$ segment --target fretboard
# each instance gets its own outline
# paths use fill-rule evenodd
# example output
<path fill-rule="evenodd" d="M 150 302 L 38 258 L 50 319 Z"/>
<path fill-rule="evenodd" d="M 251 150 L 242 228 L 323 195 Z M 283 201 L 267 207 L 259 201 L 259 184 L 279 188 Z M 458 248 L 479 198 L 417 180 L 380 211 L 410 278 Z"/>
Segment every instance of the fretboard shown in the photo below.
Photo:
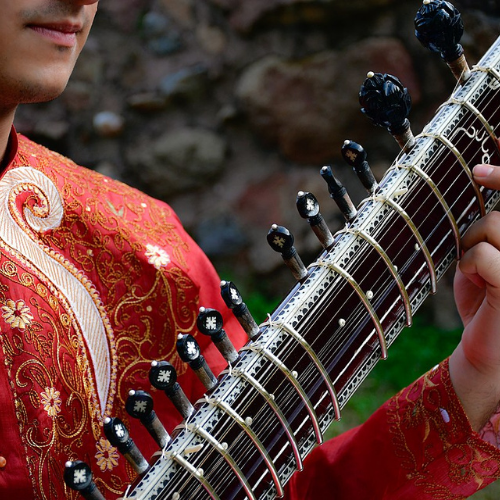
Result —
<path fill-rule="evenodd" d="M 335 235 L 335 245 L 312 264 L 307 278 L 294 288 L 261 328 L 260 336 L 241 350 L 239 360 L 221 375 L 216 389 L 196 404 L 196 414 L 176 429 L 173 441 L 127 497 L 135 499 L 201 500 L 270 499 L 280 495 L 283 487 L 345 405 L 356 389 L 405 327 L 411 325 L 413 315 L 428 295 L 436 291 L 436 284 L 458 255 L 460 237 L 472 223 L 493 208 L 499 197 L 497 192 L 480 188 L 472 182 L 471 168 L 478 163 L 500 164 L 497 141 L 500 124 L 500 38 L 474 69 L 471 78 L 444 104 L 417 140 L 411 153 L 398 157 L 381 182 L 376 195 L 364 201 L 354 222 Z"/>

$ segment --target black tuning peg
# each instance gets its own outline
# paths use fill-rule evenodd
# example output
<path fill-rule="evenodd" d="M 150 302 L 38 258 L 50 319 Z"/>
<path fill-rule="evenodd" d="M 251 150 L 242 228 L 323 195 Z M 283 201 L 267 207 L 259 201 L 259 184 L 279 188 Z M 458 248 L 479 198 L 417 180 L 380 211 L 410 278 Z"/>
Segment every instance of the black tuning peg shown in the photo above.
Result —
<path fill-rule="evenodd" d="M 391 75 L 369 72 L 366 79 L 362 85 L 359 94 L 359 101 L 362 107 L 361 111 L 372 120 L 375 125 L 387 128 L 394 137 L 404 152 L 408 152 L 414 145 L 415 141 L 408 118 L 411 108 L 411 98 L 409 93 L 397 77 Z"/>
<path fill-rule="evenodd" d="M 197 327 L 202 334 L 210 336 L 215 345 L 221 354 L 228 363 L 233 363 L 237 360 L 239 356 L 223 327 L 223 318 L 221 313 L 217 310 L 203 307 L 200 307 L 197 319 Z"/>
<path fill-rule="evenodd" d="M 119 418 L 109 418 L 109 417 L 104 420 L 103 427 L 106 437 L 113 447 L 114 445 L 131 465 L 138 474 L 142 474 L 150 468 L 148 463 L 130 436 L 127 428 Z"/>
<path fill-rule="evenodd" d="M 217 379 L 209 367 L 204 357 L 202 356 L 200 348 L 194 337 L 190 335 L 179 334 L 176 346 L 179 355 L 182 360 L 187 363 L 208 391 L 212 390 L 217 384 Z"/>
<path fill-rule="evenodd" d="M 347 190 L 342 184 L 334 175 L 330 166 L 325 166 L 321 169 L 320 173 L 322 177 L 327 183 L 330 196 L 336 203 L 347 222 L 352 222 L 357 215 L 357 211 L 352 202 L 347 192 Z"/>
<path fill-rule="evenodd" d="M 363 147 L 357 143 L 347 140 L 342 144 L 341 153 L 346 163 L 350 165 L 358 176 L 361 182 L 369 194 L 374 194 L 378 188 L 378 184 L 367 161 L 367 154 Z"/>
<path fill-rule="evenodd" d="M 312 193 L 300 191 L 297 196 L 296 205 L 299 213 L 302 218 L 306 219 L 323 247 L 326 249 L 332 245 L 334 241 L 333 236 L 328 227 L 320 211 L 319 203 L 316 198 Z"/>
<path fill-rule="evenodd" d="M 227 307 L 232 310 L 234 315 L 245 331 L 250 339 L 254 339 L 259 333 L 260 329 L 248 309 L 239 291 L 233 283 L 229 281 L 222 281 L 220 285 L 221 289 L 221 295 Z"/>
<path fill-rule="evenodd" d="M 414 21 L 415 29 L 415 35 L 422 45 L 433 52 L 440 54 L 441 58 L 447 63 L 458 82 L 462 84 L 470 77 L 471 73 L 467 62 L 465 58 L 463 47 L 459 44 L 464 32 L 464 26 L 460 13 L 451 3 L 441 0 L 424 0 L 423 4 L 417 13 Z"/>
<path fill-rule="evenodd" d="M 185 394 L 177 380 L 177 373 L 174 367 L 166 361 L 152 361 L 149 375 L 149 379 L 153 387 L 164 391 L 182 417 L 187 420 L 193 412 L 194 408 Z"/>
<path fill-rule="evenodd" d="M 140 390 L 137 391 L 131 390 L 126 402 L 126 410 L 129 415 L 135 419 L 139 419 L 158 445 L 162 449 L 167 445 L 170 440 L 170 436 L 158 418 L 153 408 L 154 404 L 152 396 L 147 392 Z"/>
<path fill-rule="evenodd" d="M 273 224 L 267 235 L 267 240 L 271 248 L 278 253 L 280 253 L 285 263 L 289 268 L 296 279 L 301 280 L 307 276 L 307 269 L 303 263 L 294 245 L 294 237 L 287 228 Z"/>
<path fill-rule="evenodd" d="M 71 489 L 79 492 L 86 500 L 105 500 L 104 497 L 98 489 L 92 478 L 92 473 L 90 467 L 85 463 L 81 461 L 69 461 L 65 463 L 64 478 L 65 484 Z"/>

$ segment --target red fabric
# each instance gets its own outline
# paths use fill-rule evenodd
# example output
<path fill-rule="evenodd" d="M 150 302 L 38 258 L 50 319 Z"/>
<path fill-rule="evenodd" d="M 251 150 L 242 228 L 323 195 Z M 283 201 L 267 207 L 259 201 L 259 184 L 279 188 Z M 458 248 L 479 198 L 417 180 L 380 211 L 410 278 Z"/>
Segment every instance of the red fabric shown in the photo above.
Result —
<path fill-rule="evenodd" d="M 478 433 L 473 432 L 453 389 L 449 376 L 448 365 L 446 360 L 437 368 L 422 377 L 390 400 L 372 415 L 366 423 L 328 442 L 314 450 L 304 463 L 304 471 L 294 475 L 287 487 L 286 500 L 337 500 L 342 499 L 399 500 L 458 500 L 467 498 L 500 477 L 500 451 L 481 439 Z"/>
<path fill-rule="evenodd" d="M 195 322 L 200 306 L 217 308 L 225 315 L 225 327 L 238 349 L 245 341 L 246 336 L 220 297 L 219 278 L 205 256 L 184 230 L 170 207 L 129 187 L 78 166 L 19 135 L 18 152 L 0 180 L 2 200 L 0 226 L 0 453 L 8 462 L 0 472 L 0 497 L 64 499 L 77 498 L 77 494 L 65 488 L 62 477 L 66 460 L 84 459 L 91 466 L 98 486 L 109 500 L 120 496 L 135 474 L 103 437 L 101 408 L 97 391 L 100 374 L 106 373 L 106 363 L 94 362 L 90 354 L 94 334 L 88 332 L 91 317 L 103 332 L 104 346 L 110 357 L 109 395 L 105 416 L 117 416 L 125 422 L 147 458 L 158 449 L 142 426 L 125 413 L 124 404 L 130 389 L 141 389 L 154 393 L 156 410 L 169 432 L 181 420 L 166 397 L 151 387 L 148 376 L 151 360 L 168 360 L 177 368 L 181 385 L 192 402 L 203 394 L 203 387 L 176 354 L 175 343 L 178 332 L 194 334 L 215 374 L 227 365 L 208 338 L 195 333 Z M 56 213 L 60 203 L 62 219 L 52 224 L 51 214 Z M 99 349 L 94 348 L 95 360 L 105 360 Z M 37 223 L 54 225 L 48 229 L 38 228 Z M 71 299 L 83 295 L 87 300 Z"/>

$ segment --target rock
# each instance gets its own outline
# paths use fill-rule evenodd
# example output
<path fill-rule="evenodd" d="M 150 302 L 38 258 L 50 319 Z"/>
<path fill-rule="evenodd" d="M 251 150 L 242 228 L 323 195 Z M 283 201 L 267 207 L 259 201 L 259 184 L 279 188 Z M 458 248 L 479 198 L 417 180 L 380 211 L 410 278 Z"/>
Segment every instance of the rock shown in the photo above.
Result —
<path fill-rule="evenodd" d="M 127 104 L 135 110 L 143 112 L 154 112 L 162 110 L 166 107 L 166 101 L 164 97 L 160 96 L 156 93 L 152 92 L 144 92 L 142 93 L 134 94 L 127 99 Z"/>
<path fill-rule="evenodd" d="M 124 118 L 118 114 L 110 111 L 103 111 L 96 114 L 93 119 L 93 126 L 95 131 L 102 137 L 110 138 L 119 136 L 123 132 L 125 124 Z"/>
<path fill-rule="evenodd" d="M 194 11 L 193 0 L 161 0 L 161 2 L 171 17 L 178 23 L 185 28 L 189 28 L 193 26 L 195 22 L 194 15 Z"/>
<path fill-rule="evenodd" d="M 225 49 L 227 44 L 227 40 L 225 35 L 223 31 L 215 26 L 211 26 L 203 24 L 197 27 L 196 34 L 197 40 L 200 42 L 201 46 L 207 53 L 216 55 L 223 53 Z"/>
<path fill-rule="evenodd" d="M 150 11 L 145 14 L 142 20 L 141 30 L 145 38 L 153 38 L 165 35 L 169 26 L 169 22 L 167 17 L 154 11 Z"/>
<path fill-rule="evenodd" d="M 149 40 L 148 45 L 151 52 L 158 56 L 167 56 L 175 53 L 180 51 L 183 47 L 182 41 L 179 34 L 173 32 L 172 34 L 159 37 Z"/>
<path fill-rule="evenodd" d="M 240 251 L 245 248 L 248 242 L 242 229 L 235 217 L 230 214 L 217 214 L 208 218 L 203 218 L 199 220 L 195 230 L 196 241 L 205 253 L 209 256 L 215 258 L 225 258 L 233 256 Z"/>
<path fill-rule="evenodd" d="M 139 23 L 140 17 L 143 11 L 147 7 L 150 0 L 109 0 L 111 1 L 104 2 L 99 7 L 100 10 L 109 15 L 114 24 L 118 25 L 124 32 L 133 32 Z"/>
<path fill-rule="evenodd" d="M 399 40 L 386 38 L 372 38 L 353 45 L 341 52 L 330 51 L 322 52 L 302 61 L 288 61 L 276 56 L 268 56 L 250 66 L 242 76 L 237 87 L 237 95 L 254 128 L 266 142 L 277 145 L 285 156 L 296 162 L 319 164 L 337 157 L 343 140 L 355 130 L 359 142 L 373 134 L 373 127 L 359 112 L 358 90 L 366 75 L 367 70 L 396 74 L 409 89 L 414 102 L 419 102 L 420 88 L 407 51 Z"/>
<path fill-rule="evenodd" d="M 165 198 L 173 194 L 203 187 L 222 172 L 227 148 L 226 142 L 213 132 L 200 129 L 186 128 L 164 134 L 152 144 L 148 142 L 142 147 L 134 146 L 128 153 L 128 160 L 141 171 L 141 178 L 150 193 L 157 197 Z"/>
<path fill-rule="evenodd" d="M 93 101 L 94 88 L 91 84 L 75 80 L 71 80 L 62 95 L 62 100 L 70 112 L 78 112 L 90 109 Z"/>
<path fill-rule="evenodd" d="M 378 8 L 395 3 L 396 0 L 308 0 L 310 1 L 299 0 L 211 0 L 212 3 L 230 11 L 230 24 L 236 29 L 243 32 L 247 32 L 264 16 L 281 8 L 286 9 L 291 9 L 296 17 L 296 11 L 302 9 L 305 14 L 301 20 L 305 21 L 322 22 L 328 12 L 335 13 L 337 18 L 340 15 L 348 13 L 356 13 L 357 16 L 367 10 Z M 315 15 L 307 15 L 313 11 Z"/>
<path fill-rule="evenodd" d="M 204 95 L 207 81 L 207 68 L 201 64 L 197 64 L 193 66 L 184 68 L 177 72 L 168 75 L 161 80 L 159 88 L 160 93 L 167 98 L 181 97 L 190 99 L 195 99 Z"/>
<path fill-rule="evenodd" d="M 66 121 L 43 121 L 43 120 L 36 123 L 33 132 L 36 136 L 45 138 L 51 141 L 59 142 L 60 141 L 67 136 L 69 129 L 69 123 Z"/>

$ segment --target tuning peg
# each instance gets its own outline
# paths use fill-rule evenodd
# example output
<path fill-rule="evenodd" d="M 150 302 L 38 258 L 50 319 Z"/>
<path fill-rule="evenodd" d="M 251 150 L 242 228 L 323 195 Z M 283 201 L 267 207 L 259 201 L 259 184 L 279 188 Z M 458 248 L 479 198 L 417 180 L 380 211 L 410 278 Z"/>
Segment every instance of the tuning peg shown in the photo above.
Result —
<path fill-rule="evenodd" d="M 194 408 L 185 394 L 177 380 L 177 373 L 174 367 L 166 361 L 152 361 L 149 375 L 149 379 L 152 385 L 156 388 L 164 391 L 182 417 L 186 420 L 190 417 L 194 410 Z"/>
<path fill-rule="evenodd" d="M 239 356 L 227 334 L 223 328 L 223 320 L 222 315 L 218 310 L 201 307 L 199 310 L 199 314 L 197 320 L 197 327 L 202 334 L 210 336 L 215 345 L 221 354 L 228 363 L 233 363 L 237 360 Z"/>
<path fill-rule="evenodd" d="M 177 350 L 180 357 L 184 362 L 188 363 L 204 386 L 209 391 L 217 385 L 217 379 L 209 367 L 204 357 L 202 356 L 200 348 L 193 336 L 180 334 L 179 333 L 177 343 Z"/>
<path fill-rule="evenodd" d="M 289 268 L 296 279 L 301 280 L 307 276 L 307 270 L 294 246 L 294 238 L 290 231 L 284 227 L 273 224 L 267 236 L 267 240 L 272 249 L 277 252 L 280 253 L 285 263 Z"/>
<path fill-rule="evenodd" d="M 367 161 L 367 156 L 366 152 L 362 146 L 350 140 L 345 140 L 341 149 L 341 152 L 344 159 L 354 170 L 358 176 L 362 184 L 371 195 L 375 193 L 378 187 L 378 184 Z"/>
<path fill-rule="evenodd" d="M 464 26 L 460 13 L 451 3 L 441 0 L 424 0 L 423 4 L 417 13 L 414 21 L 415 27 L 415 35 L 422 45 L 432 51 L 440 54 L 442 59 L 446 62 L 458 82 L 462 84 L 470 77 L 471 73 L 464 54 L 464 48 L 459 44 L 464 32 Z"/>
<path fill-rule="evenodd" d="M 408 118 L 409 113 L 411 109 L 411 99 L 410 95 L 399 79 L 392 75 L 369 72 L 366 79 L 361 87 L 359 94 L 359 101 L 362 107 L 361 111 L 369 117 L 375 125 L 387 128 L 394 137 L 404 152 L 408 152 L 414 146 L 415 142 Z"/>
<path fill-rule="evenodd" d="M 297 196 L 296 205 L 299 213 L 302 218 L 307 219 L 308 222 L 324 248 L 329 248 L 334 242 L 333 236 L 328 227 L 320 211 L 319 203 L 316 198 L 312 193 L 300 191 Z"/>
<path fill-rule="evenodd" d="M 336 203 L 347 222 L 351 222 L 357 215 L 357 211 L 352 202 L 347 192 L 347 190 L 342 184 L 334 175 L 330 166 L 325 166 L 321 169 L 320 173 L 322 177 L 327 183 L 330 196 Z"/>
<path fill-rule="evenodd" d="M 110 417 L 104 419 L 103 429 L 106 436 L 111 445 L 116 447 L 120 453 L 124 456 L 138 474 L 142 474 L 148 470 L 149 465 L 130 436 L 127 428 L 119 418 L 108 418 Z"/>
<path fill-rule="evenodd" d="M 71 489 L 79 492 L 86 500 L 105 500 L 104 497 L 98 489 L 92 478 L 92 473 L 90 467 L 85 463 L 81 461 L 69 461 L 65 463 L 64 478 L 65 484 Z"/>
<path fill-rule="evenodd" d="M 260 330 L 258 326 L 245 303 L 244 303 L 241 295 L 234 283 L 226 281 L 221 281 L 220 288 L 221 286 L 221 295 L 227 307 L 231 309 L 234 315 L 247 334 L 250 340 L 254 339 L 258 335 Z"/>
<path fill-rule="evenodd" d="M 131 417 L 139 419 L 158 445 L 162 449 L 167 445 L 170 440 L 170 436 L 162 424 L 153 408 L 154 404 L 153 399 L 149 393 L 141 390 L 130 390 L 126 403 L 126 410 Z"/>

